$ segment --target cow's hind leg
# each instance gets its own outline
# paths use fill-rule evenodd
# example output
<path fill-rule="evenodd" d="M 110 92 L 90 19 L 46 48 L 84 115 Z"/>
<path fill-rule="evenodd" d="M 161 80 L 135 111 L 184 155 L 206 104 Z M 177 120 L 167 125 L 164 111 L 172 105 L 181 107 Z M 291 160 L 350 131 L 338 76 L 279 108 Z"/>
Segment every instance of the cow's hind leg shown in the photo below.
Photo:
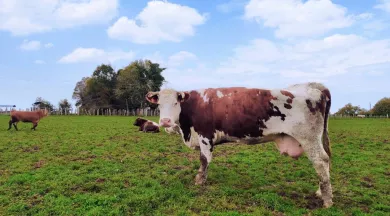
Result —
<path fill-rule="evenodd" d="M 195 179 L 195 185 L 202 185 L 206 182 L 207 178 L 208 167 L 210 162 L 211 162 L 212 156 L 211 147 L 212 149 L 212 144 L 210 140 L 206 138 L 199 136 L 199 140 L 200 150 L 200 160 L 201 164 Z"/>
<path fill-rule="evenodd" d="M 38 123 L 37 122 L 33 122 L 33 127 L 30 129 L 35 131 L 37 126 L 38 126 Z"/>
<path fill-rule="evenodd" d="M 312 163 L 320 180 L 319 184 L 319 188 L 315 195 L 319 196 L 324 202 L 324 207 L 327 208 L 331 207 L 333 204 L 332 198 L 333 198 L 331 182 L 330 181 L 330 175 L 329 168 L 330 158 L 323 148 L 321 139 L 313 139 L 312 141 L 304 139 L 298 139 L 300 142 L 309 159 Z"/>
<path fill-rule="evenodd" d="M 17 122 L 14 122 L 13 125 L 16 131 L 17 130 L 18 132 L 17 123 Z"/>

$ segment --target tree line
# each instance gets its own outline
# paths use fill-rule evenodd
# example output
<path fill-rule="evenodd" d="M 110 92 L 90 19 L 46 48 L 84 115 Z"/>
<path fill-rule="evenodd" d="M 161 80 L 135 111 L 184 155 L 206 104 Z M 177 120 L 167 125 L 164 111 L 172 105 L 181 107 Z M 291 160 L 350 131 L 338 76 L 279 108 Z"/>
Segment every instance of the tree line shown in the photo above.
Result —
<path fill-rule="evenodd" d="M 149 105 L 152 109 L 157 107 L 146 102 L 145 97 L 148 91 L 159 91 L 161 87 L 165 82 L 165 79 L 161 73 L 167 68 L 161 68 L 160 65 L 149 60 L 135 60 L 127 66 L 116 71 L 112 67 L 111 65 L 101 64 L 94 70 L 91 76 L 82 78 L 75 86 L 72 98 L 76 100 L 76 106 L 85 109 L 123 109 L 127 110 L 131 109 L 144 108 Z"/>
<path fill-rule="evenodd" d="M 384 116 L 386 115 L 390 115 L 390 98 L 388 97 L 384 97 L 375 104 L 373 108 L 369 110 L 362 108 L 359 106 L 355 106 L 350 103 L 347 104 L 343 107 L 338 110 L 335 114 L 338 115 L 348 116 L 363 115 L 380 115 Z"/>
<path fill-rule="evenodd" d="M 103 111 L 110 109 L 131 110 L 148 107 L 155 109 L 157 106 L 146 101 L 144 96 L 150 91 L 159 91 L 161 87 L 165 82 L 162 72 L 167 68 L 162 68 L 158 63 L 154 63 L 149 60 L 135 60 L 125 67 L 115 71 L 111 65 L 107 64 L 99 64 L 90 76 L 84 77 L 76 83 L 73 91 L 72 98 L 76 101 L 75 105 L 81 109 L 99 109 Z M 34 108 L 47 109 L 52 111 L 57 109 L 53 104 L 39 96 L 32 105 Z M 58 110 L 64 110 L 69 109 L 73 106 L 67 99 L 63 99 L 58 103 Z"/>

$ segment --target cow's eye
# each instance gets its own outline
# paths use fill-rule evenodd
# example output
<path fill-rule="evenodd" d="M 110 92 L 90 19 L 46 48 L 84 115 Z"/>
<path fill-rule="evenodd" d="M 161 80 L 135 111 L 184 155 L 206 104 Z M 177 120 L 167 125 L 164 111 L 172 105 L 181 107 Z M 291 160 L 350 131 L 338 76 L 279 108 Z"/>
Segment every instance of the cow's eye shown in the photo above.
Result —
<path fill-rule="evenodd" d="M 176 106 L 178 103 L 177 102 L 173 105 Z"/>

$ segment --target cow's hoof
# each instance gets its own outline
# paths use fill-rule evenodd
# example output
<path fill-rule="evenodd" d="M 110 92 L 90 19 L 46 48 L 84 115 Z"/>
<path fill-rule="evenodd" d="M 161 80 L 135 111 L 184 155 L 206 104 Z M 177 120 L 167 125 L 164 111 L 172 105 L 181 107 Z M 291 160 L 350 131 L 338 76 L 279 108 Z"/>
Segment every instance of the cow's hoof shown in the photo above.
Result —
<path fill-rule="evenodd" d="M 333 201 L 331 200 L 327 200 L 329 201 L 324 201 L 324 205 L 323 203 L 324 208 L 329 208 L 333 206 Z"/>
<path fill-rule="evenodd" d="M 206 182 L 206 178 L 204 178 L 204 176 L 200 174 L 197 174 L 195 178 L 195 185 L 202 185 Z"/>
<path fill-rule="evenodd" d="M 320 189 L 318 189 L 315 194 L 316 194 L 317 197 L 320 198 L 322 197 L 322 194 Z"/>

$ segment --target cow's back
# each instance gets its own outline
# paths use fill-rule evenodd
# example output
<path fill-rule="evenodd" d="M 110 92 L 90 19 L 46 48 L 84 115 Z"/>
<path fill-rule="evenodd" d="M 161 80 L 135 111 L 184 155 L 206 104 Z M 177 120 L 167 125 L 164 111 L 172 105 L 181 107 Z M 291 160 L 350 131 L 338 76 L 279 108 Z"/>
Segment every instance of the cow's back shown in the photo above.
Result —
<path fill-rule="evenodd" d="M 306 121 L 306 117 L 310 112 L 321 111 L 325 105 L 319 102 L 323 96 L 322 91 L 306 84 L 295 85 L 285 89 L 262 89 L 238 87 L 232 88 L 212 88 L 190 92 L 190 99 L 182 104 L 181 124 L 187 125 L 194 128 L 195 131 L 203 136 L 211 138 L 220 133 L 228 136 L 240 138 L 251 137 L 261 137 L 267 134 L 280 133 Z"/>

